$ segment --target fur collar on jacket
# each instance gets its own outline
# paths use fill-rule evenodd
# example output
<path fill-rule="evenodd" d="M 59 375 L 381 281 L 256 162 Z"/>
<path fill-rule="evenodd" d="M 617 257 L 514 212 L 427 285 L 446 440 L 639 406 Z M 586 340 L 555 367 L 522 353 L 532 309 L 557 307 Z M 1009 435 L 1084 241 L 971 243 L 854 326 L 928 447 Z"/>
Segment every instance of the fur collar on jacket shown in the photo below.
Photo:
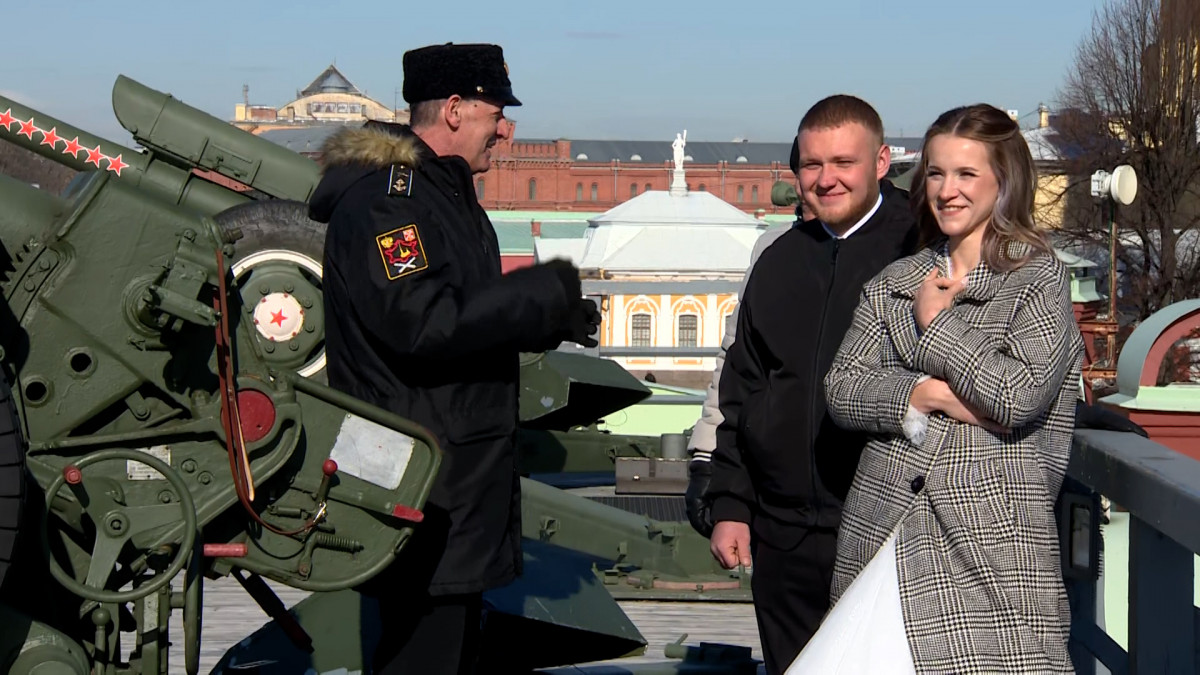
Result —
<path fill-rule="evenodd" d="M 399 163 L 414 167 L 420 163 L 424 144 L 406 125 L 394 125 L 371 124 L 363 127 L 340 130 L 329 137 L 322 147 L 322 162 L 327 167 L 346 165 L 358 165 L 373 168 L 380 168 Z"/>

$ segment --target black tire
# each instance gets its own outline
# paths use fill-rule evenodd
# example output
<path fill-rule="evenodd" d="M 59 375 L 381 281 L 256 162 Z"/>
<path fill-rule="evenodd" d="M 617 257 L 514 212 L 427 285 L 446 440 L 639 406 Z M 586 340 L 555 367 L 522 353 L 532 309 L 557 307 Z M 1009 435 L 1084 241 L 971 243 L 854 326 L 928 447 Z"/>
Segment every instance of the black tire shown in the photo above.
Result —
<path fill-rule="evenodd" d="M 4 376 L 0 372 L 0 586 L 2 586 L 16 551 L 17 539 L 21 521 L 25 487 L 24 444 L 10 388 Z"/>
<path fill-rule="evenodd" d="M 309 256 L 319 264 L 322 259 L 325 235 L 325 225 L 307 218 L 308 204 L 291 200 L 265 200 L 248 202 L 225 210 L 213 218 L 225 233 L 240 229 L 242 237 L 235 245 L 235 261 L 258 251 L 270 249 L 283 249 L 290 250 Z"/>
<path fill-rule="evenodd" d="M 228 209 L 216 215 L 214 220 L 226 235 L 241 233 L 234 245 L 235 253 L 230 262 L 235 272 L 235 281 L 248 272 L 240 269 L 250 261 L 274 251 L 283 251 L 306 258 L 305 263 L 296 265 L 319 291 L 326 225 L 307 218 L 308 204 L 291 200 L 265 200 L 245 203 Z M 319 349 L 307 350 L 309 357 L 303 367 L 294 368 L 307 377 L 325 383 L 323 337 Z M 314 301 L 318 334 L 323 336 L 323 322 L 322 299 L 318 293 Z M 242 289 L 244 303 L 254 302 L 254 289 Z"/>

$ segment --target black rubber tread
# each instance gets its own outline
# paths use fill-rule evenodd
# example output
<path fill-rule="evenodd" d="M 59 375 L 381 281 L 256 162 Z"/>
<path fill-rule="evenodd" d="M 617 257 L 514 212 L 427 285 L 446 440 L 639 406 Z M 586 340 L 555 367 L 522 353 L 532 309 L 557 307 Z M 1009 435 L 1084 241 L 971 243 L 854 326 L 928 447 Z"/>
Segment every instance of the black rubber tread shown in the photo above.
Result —
<path fill-rule="evenodd" d="M 307 217 L 308 204 L 291 200 L 266 200 L 250 202 L 229 208 L 214 217 L 215 222 L 226 232 L 241 230 L 242 238 L 235 243 L 235 261 L 257 251 L 272 249 L 286 249 L 307 255 L 319 263 L 322 261 L 326 226 Z"/>
<path fill-rule="evenodd" d="M 25 486 L 24 445 L 10 389 L 4 376 L 0 373 L 0 585 L 2 585 L 16 550 L 17 536 L 21 520 Z"/>

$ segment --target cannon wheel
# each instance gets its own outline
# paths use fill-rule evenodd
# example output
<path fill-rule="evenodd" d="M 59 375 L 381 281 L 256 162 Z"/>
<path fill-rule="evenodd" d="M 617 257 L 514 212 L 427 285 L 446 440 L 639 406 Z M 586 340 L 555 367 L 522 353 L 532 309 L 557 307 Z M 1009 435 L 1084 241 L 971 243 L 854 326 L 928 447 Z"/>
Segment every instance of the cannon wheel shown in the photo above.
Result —
<path fill-rule="evenodd" d="M 21 516 L 25 485 L 24 446 L 10 388 L 4 376 L 0 373 L 0 586 L 13 559 Z"/>
<path fill-rule="evenodd" d="M 253 308 L 262 303 L 263 319 L 255 327 L 266 350 L 265 359 L 273 365 L 319 381 L 325 382 L 324 321 L 321 287 L 325 226 L 307 217 L 307 203 L 290 200 L 263 200 L 230 207 L 213 218 L 225 234 L 240 232 L 241 236 L 235 243 L 235 254 L 231 262 L 235 281 L 245 306 Z M 294 336 L 284 325 L 274 326 L 269 319 L 277 309 L 288 315 L 303 311 L 303 322 Z"/>

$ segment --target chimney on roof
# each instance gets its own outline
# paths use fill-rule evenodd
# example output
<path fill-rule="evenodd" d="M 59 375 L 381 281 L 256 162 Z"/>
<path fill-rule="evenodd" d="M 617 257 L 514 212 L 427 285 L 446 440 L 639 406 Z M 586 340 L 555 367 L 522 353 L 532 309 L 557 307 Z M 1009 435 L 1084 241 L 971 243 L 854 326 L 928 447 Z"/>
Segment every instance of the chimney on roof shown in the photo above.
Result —
<path fill-rule="evenodd" d="M 1043 103 L 1039 103 L 1038 111 L 1039 115 L 1039 122 L 1038 124 L 1039 128 L 1046 128 L 1050 126 L 1049 116 L 1050 118 L 1050 109 Z"/>

